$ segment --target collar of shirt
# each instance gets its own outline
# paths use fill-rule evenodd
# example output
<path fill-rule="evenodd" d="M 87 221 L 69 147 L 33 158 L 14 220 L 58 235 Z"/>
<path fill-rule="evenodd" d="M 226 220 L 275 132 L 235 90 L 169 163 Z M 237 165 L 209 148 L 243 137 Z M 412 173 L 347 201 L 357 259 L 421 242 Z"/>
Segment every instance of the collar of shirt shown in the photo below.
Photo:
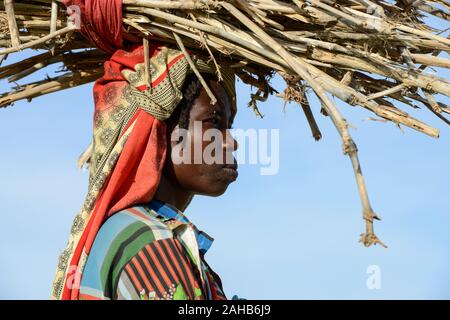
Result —
<path fill-rule="evenodd" d="M 206 253 L 211 246 L 214 240 L 212 237 L 205 232 L 200 230 L 193 224 L 189 220 L 182 212 L 175 207 L 167 203 L 154 199 L 148 205 L 148 207 L 161 216 L 168 220 L 174 220 L 182 224 L 186 224 L 190 225 L 193 229 L 195 233 L 200 253 L 203 255 Z"/>

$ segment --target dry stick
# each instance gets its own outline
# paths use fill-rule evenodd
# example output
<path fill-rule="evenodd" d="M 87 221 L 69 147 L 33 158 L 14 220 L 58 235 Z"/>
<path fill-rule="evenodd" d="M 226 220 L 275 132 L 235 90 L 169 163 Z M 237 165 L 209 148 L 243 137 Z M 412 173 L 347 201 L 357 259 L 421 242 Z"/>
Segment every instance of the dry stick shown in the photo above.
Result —
<path fill-rule="evenodd" d="M 366 188 L 364 179 L 358 157 L 357 148 L 348 131 L 348 126 L 345 120 L 320 86 L 311 76 L 302 64 L 305 64 L 294 57 L 255 24 L 244 15 L 231 4 L 223 1 L 221 5 L 240 21 L 256 34 L 259 38 L 273 48 L 292 68 L 295 72 L 311 86 L 321 101 L 327 112 L 329 114 L 343 141 L 343 147 L 344 153 L 350 157 L 353 167 L 363 208 L 363 217 L 366 222 L 366 233 L 361 234 L 361 242 L 366 246 L 379 243 L 380 245 L 385 246 L 376 236 L 373 229 L 373 219 L 379 219 L 371 207 Z"/>
<path fill-rule="evenodd" d="M 377 89 L 389 90 L 394 87 L 395 84 L 385 80 L 377 80 L 368 76 L 364 74 L 357 72 L 356 76 L 361 85 L 366 87 L 369 90 L 379 90 Z M 392 93 L 385 98 L 389 97 L 406 104 L 414 108 L 417 108 L 413 103 L 404 97 L 408 97 L 413 99 L 418 102 L 423 102 L 424 99 L 420 96 L 416 94 L 412 95 L 409 91 L 409 86 L 405 86 L 405 90 L 402 90 L 401 95 L 398 93 Z M 413 86 L 413 90 L 417 88 Z"/>
<path fill-rule="evenodd" d="M 19 34 L 19 30 L 17 27 L 16 17 L 14 14 L 14 1 L 12 0 L 5 0 L 4 3 L 5 7 L 6 15 L 8 19 L 9 32 L 11 36 L 11 43 L 13 47 L 16 47 L 20 45 Z"/>
<path fill-rule="evenodd" d="M 450 5 L 447 0 L 437 0 L 439 1 L 435 1 L 433 2 L 437 2 L 444 6 L 448 9 L 450 10 Z"/>
<path fill-rule="evenodd" d="M 178 45 L 183 53 L 184 53 L 185 57 L 191 68 L 194 72 L 198 78 L 211 100 L 209 104 L 214 105 L 217 103 L 217 100 L 205 81 L 204 79 L 198 70 L 195 64 L 192 60 L 189 54 L 185 48 L 183 43 L 180 37 L 174 32 L 173 31 L 173 35 Z"/>
<path fill-rule="evenodd" d="M 299 11 L 297 7 L 287 3 L 283 3 L 283 5 L 279 5 L 274 3 L 264 3 L 251 1 L 252 6 L 259 9 L 259 10 L 263 10 L 276 12 L 280 14 L 298 14 L 298 10 Z"/>
<path fill-rule="evenodd" d="M 57 25 L 57 21 L 58 7 L 58 3 L 54 0 L 53 0 L 51 4 L 51 11 L 50 30 L 50 34 L 53 34 L 55 31 L 56 33 Z M 54 55 L 55 47 L 55 42 L 53 38 L 50 51 L 52 55 Z"/>
<path fill-rule="evenodd" d="M 428 104 L 424 103 L 425 106 L 433 112 L 433 113 L 447 124 L 450 124 L 450 120 L 449 120 L 442 115 L 442 109 L 429 91 L 423 88 L 420 88 L 422 92 L 425 96 L 428 102 Z M 423 71 L 425 68 L 421 65 L 420 69 L 415 67 L 416 66 L 412 63 L 412 59 L 411 54 L 407 49 L 405 49 L 407 53 L 409 60 L 411 60 L 411 61 L 407 63 L 410 65 L 412 64 L 412 69 L 420 71 L 419 72 L 419 73 Z M 434 51 L 433 54 L 439 54 L 439 51 Z M 433 58 L 435 57 L 430 57 Z"/>
<path fill-rule="evenodd" d="M 397 81 L 409 86 L 426 88 L 450 97 L 450 83 L 443 79 L 440 79 L 434 76 L 422 74 L 413 70 L 406 71 L 401 69 L 385 68 L 381 69 L 376 66 L 369 65 L 362 59 L 337 53 L 332 53 L 317 49 L 313 49 L 313 57 L 322 61 L 345 66 L 351 68 L 357 68 L 366 71 L 379 74 L 388 77 L 393 78 Z"/>
<path fill-rule="evenodd" d="M 309 125 L 313 136 L 316 141 L 320 140 L 323 137 L 312 112 L 305 90 L 301 90 L 301 100 L 299 103 L 301 106 L 307 119 Z"/>
<path fill-rule="evenodd" d="M 20 36 L 19 39 L 20 39 L 22 43 L 37 40 L 41 38 L 37 36 L 32 35 L 34 36 Z M 9 47 L 11 44 L 11 40 L 5 37 L 4 39 L 0 39 L 0 47 Z M 9 40 L 6 40 L 7 39 Z"/>
<path fill-rule="evenodd" d="M 344 142 L 344 153 L 348 154 L 351 158 L 357 181 L 363 205 L 363 212 L 366 219 L 366 227 L 367 233 L 362 235 L 362 240 L 365 245 L 369 245 L 373 243 L 377 243 L 378 241 L 373 233 L 372 219 L 377 217 L 376 216 L 371 208 L 368 198 L 364 181 L 360 168 L 356 147 L 349 134 L 347 128 L 347 124 L 344 118 L 340 114 L 336 108 L 326 100 L 322 99 L 322 104 L 327 114 L 330 115 L 335 125 L 342 137 Z M 315 69 L 312 65 L 305 64 L 309 72 Z M 311 84 L 313 89 L 318 93 L 310 79 L 305 79 Z M 303 61 L 305 60 L 300 58 L 296 61 Z M 316 83 L 319 88 L 321 93 L 322 88 Z M 325 86 L 330 90 L 330 85 Z M 336 80 L 332 78 L 327 75 L 328 78 Z M 324 85 L 323 81 L 320 85 Z M 319 93 L 319 98 L 321 98 Z"/>
<path fill-rule="evenodd" d="M 341 83 L 346 86 L 349 86 L 351 84 L 353 77 L 353 71 L 347 71 L 341 79 L 340 82 Z"/>
<path fill-rule="evenodd" d="M 98 72 L 95 71 L 91 72 L 80 72 L 75 75 L 72 73 L 65 74 L 49 81 L 48 80 L 44 80 L 37 84 L 26 85 L 24 89 L 20 91 L 11 93 L 4 95 L 0 95 L 0 108 L 5 107 L 16 101 L 24 99 L 29 99 L 46 94 L 77 86 L 94 81 L 101 75 L 100 71 Z"/>
<path fill-rule="evenodd" d="M 395 86 L 386 90 L 375 93 L 367 96 L 367 101 L 372 100 L 393 94 L 406 88 L 407 87 L 405 84 L 401 84 L 396 86 Z"/>
<path fill-rule="evenodd" d="M 60 29 L 53 33 L 45 36 L 39 39 L 25 43 L 15 47 L 8 48 L 2 51 L 0 51 L 0 55 L 20 51 L 24 49 L 33 47 L 43 43 L 58 36 L 72 31 L 77 29 L 75 25 L 70 25 L 66 27 L 61 29 Z"/>
<path fill-rule="evenodd" d="M 262 16 L 260 16 L 261 19 L 268 24 L 277 29 L 282 31 L 285 30 L 284 26 L 282 24 L 278 23 L 275 21 L 266 17 Z"/>
<path fill-rule="evenodd" d="M 267 17 L 267 13 L 265 11 L 261 10 L 256 6 L 255 7 L 255 3 L 250 2 L 252 1 L 246 1 L 249 2 L 249 6 L 251 7 L 252 11 L 253 11 L 261 17 Z"/>
<path fill-rule="evenodd" d="M 432 94 L 431 94 L 426 90 L 421 90 L 425 96 L 428 103 L 425 103 L 423 100 L 422 103 L 429 109 L 438 117 L 447 124 L 450 125 L 450 120 L 443 116 L 441 112 L 448 112 L 437 103 Z"/>
<path fill-rule="evenodd" d="M 250 9 L 247 4 L 246 1 L 242 0 L 236 0 L 236 4 L 243 10 L 249 14 L 261 27 L 265 27 L 265 25 L 264 23 L 259 16 Z"/>
<path fill-rule="evenodd" d="M 255 20 L 260 26 L 264 28 L 265 26 L 264 22 L 279 30 L 285 30 L 284 26 L 266 17 L 266 15 L 260 15 L 259 12 L 263 12 L 262 11 L 255 7 L 250 7 L 247 3 L 247 1 L 241 0 L 236 0 L 237 4 Z"/>
<path fill-rule="evenodd" d="M 370 30 L 375 30 L 383 34 L 389 33 L 390 27 L 385 24 L 381 23 L 375 24 L 368 23 L 335 8 L 317 0 L 307 0 L 310 4 L 328 12 L 332 15 L 337 16 L 335 17 L 341 18 L 341 21 L 348 24 L 362 28 Z M 297 0 L 292 1 L 300 8 L 302 8 L 303 4 Z"/>
<path fill-rule="evenodd" d="M 408 66 L 410 69 L 411 70 L 415 70 L 416 68 L 416 67 L 412 59 L 410 51 L 406 47 L 402 47 L 401 50 L 402 56 L 404 61 Z"/>
<path fill-rule="evenodd" d="M 92 81 L 101 76 L 103 72 L 102 68 L 85 71 L 81 70 L 51 79 L 45 79 L 40 81 L 19 86 L 19 91 L 1 94 L 0 95 L 0 106 L 7 105 L 19 100 L 26 99 L 30 100 L 31 98 L 65 89 L 67 86 L 72 87 L 78 86 Z M 58 55 L 52 57 L 50 51 L 44 54 L 51 57 L 41 62 L 47 64 L 58 62 L 62 60 L 67 62 L 65 58 Z M 17 74 L 23 77 L 26 73 L 30 73 L 36 71 L 40 64 L 32 65 L 28 62 L 29 69 L 23 71 Z M 0 69 L 5 69 L 3 72 L 11 74 L 12 71 L 15 78 L 15 70 L 19 68 L 13 64 L 11 70 L 6 69 L 10 66 L 4 67 Z M 34 60 L 39 61 L 38 58 L 42 58 L 44 55 L 38 55 L 33 57 Z M 75 53 L 74 56 L 71 60 L 77 60 L 78 58 Z M 50 80 L 53 83 L 49 88 L 47 84 Z M 89 59 L 83 59 L 81 62 L 89 61 Z M 60 85 L 56 85 L 59 81 Z"/>
<path fill-rule="evenodd" d="M 433 137 L 439 137 L 439 132 L 436 128 L 431 127 L 424 123 L 395 108 L 385 106 L 381 106 L 371 100 L 367 100 L 367 96 L 350 87 L 343 85 L 337 80 L 321 70 L 311 65 L 309 67 L 309 71 L 317 82 L 333 95 L 350 104 L 358 104 L 370 110 L 379 116 L 390 120 L 395 123 L 399 123 L 421 132 Z"/>
<path fill-rule="evenodd" d="M 417 48 L 422 47 L 424 49 L 437 50 L 441 50 L 446 52 L 450 52 L 450 46 L 442 44 L 442 43 L 432 40 L 428 39 L 424 39 L 424 38 L 419 36 L 419 37 L 403 34 L 398 34 L 394 39 L 404 45 L 406 41 L 411 48 L 415 48 L 417 49 L 414 50 L 419 51 Z M 399 45 L 396 42 L 395 46 Z"/>
<path fill-rule="evenodd" d="M 50 52 L 34 56 L 30 59 L 23 60 L 17 65 L 6 66 L 4 70 L 0 69 L 0 77 L 3 78 L 9 76 L 8 82 L 15 82 L 31 74 L 52 64 L 61 62 L 70 69 L 74 69 L 82 70 L 85 64 L 98 64 L 104 61 L 105 56 L 95 56 L 100 54 L 96 49 L 91 56 L 90 56 L 85 53 L 63 53 L 59 50 L 57 55 L 52 56 Z"/>
<path fill-rule="evenodd" d="M 382 18 L 386 18 L 386 16 L 382 7 L 375 3 L 371 1 L 367 0 L 354 0 L 357 2 L 367 7 L 367 9 L 372 9 L 376 15 L 377 16 Z"/>
<path fill-rule="evenodd" d="M 8 82 L 14 82 L 19 80 L 43 68 L 44 68 L 50 64 L 56 63 L 61 61 L 61 57 L 53 57 L 37 63 L 32 66 L 21 71 L 16 73 L 10 77 L 8 78 Z"/>
<path fill-rule="evenodd" d="M 216 68 L 218 81 L 219 81 L 223 80 L 222 75 L 220 69 L 220 67 L 217 62 L 206 40 L 206 37 L 202 31 L 198 30 L 197 30 L 200 36 L 201 41 L 204 46 L 207 50 Z M 196 22 L 197 22 L 197 20 L 194 14 L 190 13 L 191 18 Z"/>
<path fill-rule="evenodd" d="M 375 30 L 383 34 L 389 34 L 393 28 L 405 32 L 413 34 L 440 42 L 450 47 L 450 40 L 433 34 L 429 32 L 424 31 L 398 24 L 393 24 L 392 26 L 384 21 L 383 19 L 376 17 L 376 23 L 368 23 L 354 17 L 335 8 L 323 3 L 318 0 L 306 0 L 314 5 L 335 15 L 342 18 L 344 22 L 347 22 L 356 26 L 370 30 Z M 294 4 L 295 2 L 301 9 L 302 3 L 297 0 L 293 0 Z M 355 11 L 350 9 L 348 10 Z"/>
<path fill-rule="evenodd" d="M 89 162 L 91 158 L 93 150 L 93 141 L 91 141 L 91 142 L 87 148 L 85 150 L 79 157 L 77 161 L 77 165 L 78 169 L 82 169 L 85 165 L 85 164 Z"/>
<path fill-rule="evenodd" d="M 425 106 L 431 110 L 434 114 L 446 123 L 450 125 L 450 120 L 449 120 L 441 114 L 444 112 L 450 114 L 448 107 L 444 107 L 437 103 L 432 94 L 427 90 L 421 88 L 422 93 L 425 95 L 428 104 L 423 101 L 422 102 Z M 440 54 L 440 50 L 435 50 L 432 54 L 432 56 L 428 56 L 421 61 L 429 60 L 426 62 L 429 62 L 430 60 L 439 61 L 438 63 L 434 62 L 433 65 L 441 64 L 442 63 L 441 67 L 450 67 L 450 64 L 445 65 L 443 61 L 448 61 L 448 60 L 436 57 Z M 424 64 L 417 69 L 421 72 L 427 68 L 427 64 Z M 424 55 L 417 55 L 420 56 L 426 56 Z"/>
<path fill-rule="evenodd" d="M 27 69 L 41 62 L 43 62 L 53 57 L 50 52 L 43 52 L 45 53 L 38 54 L 22 60 L 5 66 L 0 68 L 0 79 L 8 77 Z M 52 58 L 60 60 L 59 61 L 63 60 L 62 54 Z"/>
<path fill-rule="evenodd" d="M 216 6 L 215 1 L 202 0 L 200 1 L 172 1 L 150 0 L 123 0 L 123 6 L 137 6 L 158 9 L 169 9 L 190 10 L 194 10 L 205 9 L 207 6 L 212 7 Z"/>
<path fill-rule="evenodd" d="M 294 78 L 288 74 L 282 72 L 278 73 L 283 77 L 285 81 L 287 86 L 284 93 L 280 93 L 276 95 L 284 100 L 284 107 L 287 101 L 293 101 L 298 103 L 302 109 L 308 122 L 313 138 L 317 141 L 321 139 L 322 135 L 318 126 L 316 122 L 310 106 L 309 101 L 306 95 L 306 90 L 305 85 L 301 85 L 298 76 Z"/>
<path fill-rule="evenodd" d="M 395 28 L 401 31 L 417 35 L 420 37 L 423 37 L 428 38 L 432 40 L 435 40 L 444 44 L 448 47 L 450 46 L 450 40 L 421 30 L 402 25 L 395 25 Z"/>
<path fill-rule="evenodd" d="M 39 54 L 8 65 L 1 67 L 0 68 L 0 78 L 2 78 L 10 76 L 19 71 L 29 67 L 39 62 L 40 61 L 50 58 L 51 56 L 48 52 L 44 52 L 44 53 Z"/>
<path fill-rule="evenodd" d="M 438 104 L 434 98 L 432 94 L 431 94 L 426 90 L 421 89 L 421 90 L 425 96 L 429 103 L 432 111 L 436 114 L 436 113 L 438 114 L 442 113 L 442 109 Z"/>
<path fill-rule="evenodd" d="M 4 5 L 7 16 L 7 17 L 9 28 L 11 39 L 12 47 L 16 47 L 20 45 L 19 33 L 14 12 L 14 7 L 13 0 L 4 0 Z"/>
<path fill-rule="evenodd" d="M 450 15 L 446 12 L 442 10 L 435 7 L 428 5 L 425 4 L 417 6 L 417 8 L 434 16 L 445 20 L 450 21 Z"/>
<path fill-rule="evenodd" d="M 433 66 L 446 68 L 450 68 L 450 60 L 448 59 L 432 56 L 431 56 L 427 54 L 411 54 L 412 59 L 417 63 L 418 63 L 422 64 L 426 66 Z"/>
<path fill-rule="evenodd" d="M 150 35 L 148 31 L 142 27 L 141 26 L 130 19 L 126 18 L 123 18 L 123 22 L 129 25 L 143 33 L 147 38 Z"/>
<path fill-rule="evenodd" d="M 7 59 L 8 55 L 9 54 L 4 54 L 0 55 L 0 67 L 1 65 L 3 62 L 3 61 Z"/>
<path fill-rule="evenodd" d="M 155 28 L 153 27 L 148 24 L 154 25 L 158 25 L 157 23 L 153 22 L 146 24 L 146 28 L 145 29 L 132 21 L 133 20 L 127 19 L 123 19 L 123 22 L 135 28 L 140 31 L 150 40 L 155 40 L 160 42 L 164 42 L 167 44 L 173 44 L 177 45 L 177 43 L 173 36 L 173 34 L 162 29 L 165 27 Z M 167 28 L 167 29 L 178 32 L 178 30 Z"/>

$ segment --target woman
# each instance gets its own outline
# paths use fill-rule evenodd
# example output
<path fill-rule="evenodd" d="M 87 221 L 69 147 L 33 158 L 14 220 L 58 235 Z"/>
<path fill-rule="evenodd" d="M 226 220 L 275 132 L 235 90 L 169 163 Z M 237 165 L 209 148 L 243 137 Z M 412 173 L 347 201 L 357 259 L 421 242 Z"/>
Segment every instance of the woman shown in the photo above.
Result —
<path fill-rule="evenodd" d="M 93 147 L 89 162 L 90 172 L 88 193 L 81 211 L 75 218 L 67 246 L 60 256 L 52 293 L 54 299 L 226 299 L 219 276 L 206 264 L 204 256 L 213 239 L 195 227 L 183 213 L 195 194 L 217 196 L 225 192 L 229 184 L 237 178 L 236 163 L 231 154 L 237 147 L 236 141 L 230 137 L 228 132 L 236 112 L 234 73 L 228 68 L 221 68 L 222 81 L 216 81 L 214 66 L 197 57 L 192 58 L 218 102 L 213 106 L 208 95 L 182 52 L 155 42 L 150 47 L 150 84 L 145 76 L 144 47 L 138 44 L 123 45 L 121 35 L 121 1 L 97 2 L 103 5 L 114 3 L 115 19 L 107 19 L 114 27 L 104 29 L 101 18 L 90 19 L 91 13 L 110 12 L 113 10 L 94 10 L 89 1 L 83 1 L 81 30 L 97 47 L 114 53 L 104 65 L 105 75 L 96 81 L 94 87 L 95 102 Z M 202 158 L 210 142 L 204 141 L 203 135 L 210 128 L 222 133 L 219 150 L 223 159 L 233 159 L 224 164 L 207 162 Z M 177 157 L 192 153 L 197 145 L 201 146 L 201 162 L 179 162 Z M 201 124 L 201 131 L 195 130 L 197 124 Z M 75 2 L 66 0 L 66 5 Z"/>

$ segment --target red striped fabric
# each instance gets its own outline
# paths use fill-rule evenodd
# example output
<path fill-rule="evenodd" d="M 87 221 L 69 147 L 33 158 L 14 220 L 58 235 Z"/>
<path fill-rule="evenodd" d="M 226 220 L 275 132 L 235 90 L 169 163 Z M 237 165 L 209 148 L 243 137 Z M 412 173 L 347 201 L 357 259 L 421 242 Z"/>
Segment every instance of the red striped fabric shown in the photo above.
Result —
<path fill-rule="evenodd" d="M 178 240 L 173 238 L 154 241 L 145 247 L 125 265 L 124 271 L 131 281 L 134 290 L 138 295 L 142 292 L 150 293 L 154 291 L 154 299 L 172 299 L 178 284 L 181 284 L 188 299 L 206 299 L 205 291 L 202 287 L 202 283 L 199 272 L 187 253 Z M 216 300 L 227 300 L 212 274 L 207 274 L 207 280 L 210 284 L 212 292 L 212 298 Z M 202 294 L 201 297 L 196 297 L 196 288 L 201 290 Z"/>

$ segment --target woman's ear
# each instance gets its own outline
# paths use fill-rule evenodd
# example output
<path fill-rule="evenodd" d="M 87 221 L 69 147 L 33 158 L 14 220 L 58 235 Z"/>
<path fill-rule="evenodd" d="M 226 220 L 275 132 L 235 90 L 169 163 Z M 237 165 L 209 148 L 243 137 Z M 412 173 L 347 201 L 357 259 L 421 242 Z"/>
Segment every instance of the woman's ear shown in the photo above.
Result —
<path fill-rule="evenodd" d="M 182 141 L 183 137 L 181 134 L 176 135 L 176 131 L 179 130 L 179 125 L 180 124 L 171 122 L 169 123 L 168 123 L 166 128 L 167 138 L 167 142 L 168 146 L 170 149 Z M 174 140 L 172 140 L 172 136 L 174 136 Z M 175 131 L 175 135 L 174 133 Z"/>

